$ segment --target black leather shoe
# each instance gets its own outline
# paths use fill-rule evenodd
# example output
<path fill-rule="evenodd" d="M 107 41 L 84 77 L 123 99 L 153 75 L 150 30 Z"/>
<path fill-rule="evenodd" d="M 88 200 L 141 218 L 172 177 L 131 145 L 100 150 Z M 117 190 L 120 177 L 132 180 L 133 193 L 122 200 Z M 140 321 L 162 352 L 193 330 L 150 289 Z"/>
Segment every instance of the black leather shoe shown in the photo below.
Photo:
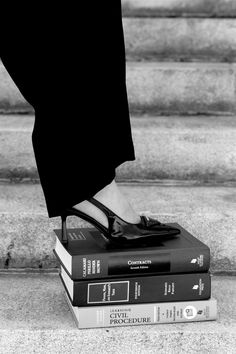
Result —
<path fill-rule="evenodd" d="M 126 243 L 132 243 L 141 241 L 145 241 L 144 242 L 153 237 L 157 238 L 157 241 L 162 241 L 173 237 L 181 233 L 179 229 L 162 223 L 155 219 L 142 215 L 140 217 L 140 222 L 135 224 L 127 222 L 121 218 L 112 211 L 110 209 L 94 198 L 91 198 L 87 200 L 99 208 L 108 218 L 108 229 L 96 220 L 90 216 L 74 207 L 69 208 L 61 215 L 62 221 L 62 243 L 68 243 L 66 228 L 66 218 L 73 215 L 77 216 L 87 221 L 97 228 L 102 234 L 105 239 L 110 242 L 120 245 Z"/>

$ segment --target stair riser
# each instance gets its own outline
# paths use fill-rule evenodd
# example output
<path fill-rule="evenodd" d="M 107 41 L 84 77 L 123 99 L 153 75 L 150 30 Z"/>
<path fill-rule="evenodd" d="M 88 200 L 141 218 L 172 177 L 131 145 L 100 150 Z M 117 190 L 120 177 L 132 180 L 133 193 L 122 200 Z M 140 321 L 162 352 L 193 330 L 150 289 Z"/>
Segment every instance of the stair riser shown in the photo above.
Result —
<path fill-rule="evenodd" d="M 164 63 L 160 64 L 150 63 L 130 63 L 127 72 L 127 84 L 131 111 L 139 113 L 150 112 L 164 114 L 218 114 L 223 112 L 228 113 L 235 112 L 235 69 L 234 65 L 218 64 L 195 64 L 187 63 L 180 64 Z"/>
<path fill-rule="evenodd" d="M 191 117 L 145 117 L 145 118 L 131 118 L 132 132 L 136 155 L 136 160 L 122 164 L 117 170 L 117 178 L 121 180 L 148 179 L 165 179 L 211 181 L 236 181 L 236 122 L 234 117 Z M 0 119 L 0 152 L 0 178 L 14 179 L 19 178 L 29 178 L 34 179 L 38 177 L 32 145 L 31 134 L 34 118 L 5 116 Z M 22 131 L 19 129 L 20 122 Z"/>
<path fill-rule="evenodd" d="M 127 85 L 129 100 L 130 110 L 137 113 L 150 112 L 160 114 L 210 114 L 231 113 L 236 112 L 235 79 L 235 65 L 231 64 L 180 63 L 141 63 L 129 62 L 127 65 Z M 19 108 L 27 110 L 29 106 L 24 100 L 3 67 L 0 65 L 0 78 L 4 77 L 4 80 L 0 80 L 0 110 L 17 111 Z"/>
<path fill-rule="evenodd" d="M 123 20 L 125 36 L 126 54 L 127 60 L 182 61 L 231 62 L 235 61 L 236 57 L 236 21 L 231 19 L 209 19 L 157 18 L 127 18 Z"/>
<path fill-rule="evenodd" d="M 34 110 L 33 109 L 24 99 L 13 81 L 6 70 L 0 60 L 0 112 L 31 112 Z"/>
<path fill-rule="evenodd" d="M 236 4 L 234 0 L 196 0 L 192 1 L 186 0 L 122 0 L 123 10 L 123 16 L 134 17 L 134 16 L 147 17 L 153 16 L 156 17 L 222 17 L 236 17 Z"/>

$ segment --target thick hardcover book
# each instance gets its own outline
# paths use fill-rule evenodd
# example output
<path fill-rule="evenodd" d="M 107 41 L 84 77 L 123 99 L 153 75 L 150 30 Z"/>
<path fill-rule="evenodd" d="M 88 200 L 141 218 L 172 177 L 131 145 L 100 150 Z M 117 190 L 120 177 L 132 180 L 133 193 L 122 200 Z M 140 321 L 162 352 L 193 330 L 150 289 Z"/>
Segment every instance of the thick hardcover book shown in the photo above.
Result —
<path fill-rule="evenodd" d="M 138 325 L 144 325 L 186 322 L 211 321 L 217 319 L 217 301 L 213 298 L 207 300 L 187 302 L 171 302 L 147 304 L 124 305 L 112 306 L 105 306 L 83 307 L 73 306 L 66 291 L 64 293 L 70 309 L 76 324 L 79 329 L 92 328 L 125 326 Z"/>
<path fill-rule="evenodd" d="M 61 242 L 61 230 L 55 228 L 56 238 L 56 242 L 54 252 L 60 262 L 73 280 L 124 277 L 144 275 L 161 274 L 184 273 L 205 272 L 209 270 L 210 262 L 210 248 L 207 246 L 184 229 L 179 224 L 169 224 L 181 228 L 181 234 L 174 238 L 161 242 L 133 247 L 111 248 L 106 247 L 101 241 L 101 234 L 94 228 L 68 229 L 68 243 L 65 247 Z"/>
<path fill-rule="evenodd" d="M 126 303 L 127 304 L 160 302 L 183 301 L 192 301 L 209 299 L 211 295 L 211 277 L 209 273 L 203 273 L 164 275 L 142 276 L 137 277 L 95 280 L 85 281 L 87 280 L 76 281 L 72 280 L 61 265 L 61 273 L 59 274 L 63 284 L 71 300 L 72 306 L 95 306 Z"/>

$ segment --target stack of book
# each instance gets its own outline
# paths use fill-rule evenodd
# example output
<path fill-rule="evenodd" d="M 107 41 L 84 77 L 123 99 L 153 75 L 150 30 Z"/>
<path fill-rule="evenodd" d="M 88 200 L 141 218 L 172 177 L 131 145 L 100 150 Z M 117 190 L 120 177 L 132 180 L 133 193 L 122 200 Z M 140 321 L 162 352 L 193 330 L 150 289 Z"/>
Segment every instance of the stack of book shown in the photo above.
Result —
<path fill-rule="evenodd" d="M 65 289 L 65 295 L 78 328 L 109 327 L 131 325 L 215 320 L 217 316 L 217 301 L 211 297 L 211 276 L 209 272 L 210 260 L 210 249 L 203 243 L 192 235 L 179 225 L 175 223 L 170 225 L 176 226 L 181 229 L 181 234 L 174 238 L 158 243 L 129 247 L 116 248 L 105 244 L 101 241 L 101 234 L 94 228 L 67 229 L 68 241 L 67 245 L 61 244 L 61 230 L 55 228 L 56 238 L 56 243 L 53 251 L 60 263 L 60 277 Z"/>

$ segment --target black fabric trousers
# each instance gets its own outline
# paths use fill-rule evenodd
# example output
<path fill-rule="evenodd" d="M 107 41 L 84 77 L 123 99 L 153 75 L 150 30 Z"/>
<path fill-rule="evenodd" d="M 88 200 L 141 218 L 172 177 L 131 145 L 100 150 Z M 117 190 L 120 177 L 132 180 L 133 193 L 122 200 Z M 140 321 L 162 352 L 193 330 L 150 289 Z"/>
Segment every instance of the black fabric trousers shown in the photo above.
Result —
<path fill-rule="evenodd" d="M 112 181 L 116 174 L 115 168 L 126 161 L 131 161 L 135 159 L 134 147 L 132 137 L 126 86 L 126 67 L 124 37 L 122 23 L 121 0 L 113 0 L 83 4 L 79 4 L 79 8 L 57 3 L 57 8 L 49 9 L 41 3 L 26 9 L 20 3 L 13 11 L 9 8 L 9 17 L 5 16 L 0 26 L 1 30 L 0 57 L 13 80 L 27 101 L 35 108 L 35 119 L 32 140 L 37 167 L 46 202 L 49 217 L 59 216 L 64 208 L 72 206 L 92 196 Z"/>

